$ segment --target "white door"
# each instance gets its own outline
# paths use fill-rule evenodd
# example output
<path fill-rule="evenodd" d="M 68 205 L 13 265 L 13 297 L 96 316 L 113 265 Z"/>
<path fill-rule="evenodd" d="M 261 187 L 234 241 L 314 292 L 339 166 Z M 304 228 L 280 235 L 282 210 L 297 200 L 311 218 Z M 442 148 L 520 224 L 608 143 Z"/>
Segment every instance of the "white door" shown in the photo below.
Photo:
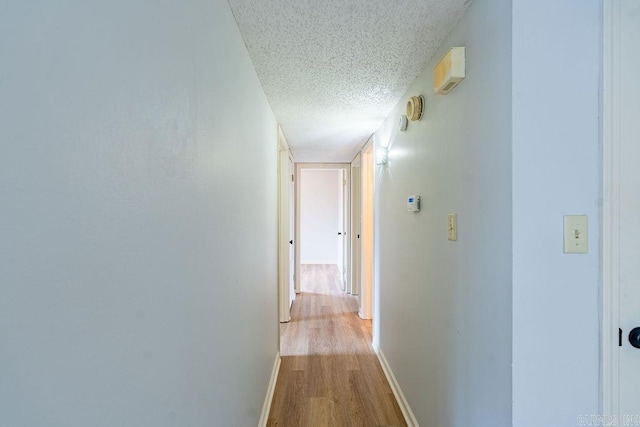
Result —
<path fill-rule="evenodd" d="M 348 174 L 346 169 L 342 169 L 338 171 L 339 177 L 339 185 L 338 192 L 339 204 L 338 215 L 339 219 L 338 242 L 338 268 L 339 268 L 342 290 L 348 291 L 348 282 L 347 275 L 349 263 L 348 240 L 349 208 L 348 201 L 349 197 L 347 185 L 348 179 Z"/>
<path fill-rule="evenodd" d="M 343 273 L 345 266 L 344 257 L 345 253 L 344 248 L 345 237 L 344 210 L 343 197 L 344 188 L 343 184 L 344 176 L 344 170 L 337 170 L 338 177 L 337 184 L 338 182 L 337 195 L 338 202 L 337 204 L 338 208 L 337 215 L 338 219 L 337 242 L 337 265 L 339 272 L 341 284 L 341 289 L 345 291 L 345 283 L 343 280 Z"/>
<path fill-rule="evenodd" d="M 291 178 L 289 185 L 289 241 L 289 287 L 290 305 L 295 299 L 295 246 L 296 242 L 295 237 L 295 195 L 294 172 L 294 165 L 290 156 L 288 160 L 289 174 Z"/>
<path fill-rule="evenodd" d="M 360 237 L 361 229 L 360 182 L 361 178 L 360 161 L 361 156 L 359 153 L 351 165 L 351 189 L 350 193 L 351 207 L 351 263 L 350 267 L 351 273 L 351 286 L 348 292 L 357 296 L 360 291 L 360 271 L 361 267 L 360 258 Z"/>
<path fill-rule="evenodd" d="M 640 265 L 637 258 L 640 253 L 640 170 L 637 165 L 640 158 L 640 81 L 638 77 L 640 68 L 640 0 L 611 0 L 604 3 L 604 59 L 603 128 L 604 132 L 603 173 L 604 204 L 603 209 L 603 275 L 604 281 L 603 298 L 604 304 L 603 323 L 603 409 L 608 425 L 640 425 L 640 398 L 638 392 L 640 381 Z"/>
<path fill-rule="evenodd" d="M 619 146 L 619 254 L 619 310 L 622 345 L 618 347 L 619 355 L 619 403 L 620 425 L 640 425 L 640 355 L 640 324 L 640 190 L 640 175 L 638 166 L 640 156 L 640 0 L 620 0 L 619 51 L 619 84 L 618 88 Z"/>
<path fill-rule="evenodd" d="M 349 182 L 347 169 L 342 171 L 342 198 L 341 202 L 342 206 L 342 238 L 342 245 L 343 265 L 342 272 L 343 290 L 347 291 L 349 282 L 348 278 L 349 254 L 349 238 L 347 230 L 349 229 L 349 194 L 347 184 Z"/>
<path fill-rule="evenodd" d="M 278 234 L 278 284 L 279 314 L 280 322 L 290 322 L 290 306 L 295 294 L 291 292 L 290 281 L 290 273 L 294 264 L 291 259 L 291 237 L 292 215 L 291 208 L 292 204 L 290 188 L 291 184 L 291 160 L 287 148 L 282 148 L 279 154 L 279 164 L 278 168 L 279 180 L 279 202 L 278 215 L 279 219 Z"/>

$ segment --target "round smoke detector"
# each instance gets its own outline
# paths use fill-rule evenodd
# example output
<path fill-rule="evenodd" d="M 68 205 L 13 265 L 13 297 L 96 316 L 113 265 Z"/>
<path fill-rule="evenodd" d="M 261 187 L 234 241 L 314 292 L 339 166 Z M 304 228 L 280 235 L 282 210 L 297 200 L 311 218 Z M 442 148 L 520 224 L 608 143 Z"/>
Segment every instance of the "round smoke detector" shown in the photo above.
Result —
<path fill-rule="evenodd" d="M 410 121 L 417 121 L 421 119 L 423 115 L 424 105 L 424 96 L 412 96 L 407 103 L 406 108 L 406 114 Z"/>

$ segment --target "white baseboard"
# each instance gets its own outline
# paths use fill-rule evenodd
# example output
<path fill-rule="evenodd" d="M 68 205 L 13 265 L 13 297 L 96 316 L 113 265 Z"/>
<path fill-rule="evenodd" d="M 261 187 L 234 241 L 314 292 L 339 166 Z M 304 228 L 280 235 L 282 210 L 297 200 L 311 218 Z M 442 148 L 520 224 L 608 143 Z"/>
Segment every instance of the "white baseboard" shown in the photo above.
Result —
<path fill-rule="evenodd" d="M 275 360 L 271 376 L 268 387 L 267 394 L 264 401 L 261 415 L 259 420 L 258 427 L 266 427 L 270 411 L 277 380 L 281 362 L 280 353 L 278 352 Z"/>
<path fill-rule="evenodd" d="M 403 394 L 397 381 L 381 349 L 377 347 L 376 352 L 382 368 L 404 417 L 408 427 L 420 427 L 407 401 Z"/>
<path fill-rule="evenodd" d="M 300 262 L 301 265 L 337 265 L 337 264 L 336 260 L 305 260 Z"/>

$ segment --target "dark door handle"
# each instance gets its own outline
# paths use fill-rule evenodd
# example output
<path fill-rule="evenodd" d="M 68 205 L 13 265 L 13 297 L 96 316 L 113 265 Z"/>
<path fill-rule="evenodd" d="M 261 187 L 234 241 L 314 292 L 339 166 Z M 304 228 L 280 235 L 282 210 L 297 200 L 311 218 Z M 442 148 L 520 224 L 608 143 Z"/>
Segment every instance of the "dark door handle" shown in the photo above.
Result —
<path fill-rule="evenodd" d="M 343 234 L 340 232 L 338 232 L 339 237 L 341 235 Z"/>
<path fill-rule="evenodd" d="M 289 244 L 293 244 L 293 240 L 291 240 L 290 239 Z"/>
<path fill-rule="evenodd" d="M 618 336 L 619 340 L 619 345 L 621 348 L 622 344 L 622 337 L 623 335 L 622 330 L 623 329 L 619 328 L 619 332 Z"/>
<path fill-rule="evenodd" d="M 360 238 L 360 234 L 357 234 L 357 238 L 359 239 Z"/>
<path fill-rule="evenodd" d="M 632 329 L 629 334 L 629 341 L 633 347 L 638 348 L 640 348 L 640 327 L 635 327 L 637 328 Z"/>

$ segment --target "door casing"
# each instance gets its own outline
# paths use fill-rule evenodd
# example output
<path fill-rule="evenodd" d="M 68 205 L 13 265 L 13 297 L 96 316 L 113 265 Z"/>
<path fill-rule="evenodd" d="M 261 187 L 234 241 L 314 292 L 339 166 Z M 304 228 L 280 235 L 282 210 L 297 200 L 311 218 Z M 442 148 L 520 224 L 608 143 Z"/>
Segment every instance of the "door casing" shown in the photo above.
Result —
<path fill-rule="evenodd" d="M 636 182 L 639 173 L 635 171 L 636 177 L 621 174 L 622 167 L 621 154 L 626 144 L 630 144 L 629 139 L 623 140 L 624 117 L 632 117 L 635 111 L 621 110 L 622 102 L 621 94 L 627 89 L 621 75 L 623 61 L 629 60 L 622 49 L 624 35 L 622 32 L 624 19 L 630 19 L 623 11 L 623 2 L 618 0 L 603 2 L 603 39 L 602 128 L 603 132 L 602 183 L 603 202 L 602 215 L 602 271 L 603 288 L 602 292 L 601 375 L 601 395 L 602 415 L 609 417 L 617 417 L 618 425 L 623 425 L 620 403 L 630 397 L 621 395 L 621 375 L 627 379 L 619 358 L 630 345 L 627 339 L 630 327 L 625 327 L 626 319 L 622 318 L 620 299 L 622 294 L 620 260 L 630 257 L 621 251 L 622 232 L 628 232 L 631 230 L 621 230 L 621 204 L 630 197 L 622 194 L 622 186 L 623 182 Z M 619 344 L 618 328 L 622 328 L 622 348 Z M 626 210 L 623 215 L 631 216 L 639 213 Z M 636 103 L 635 114 L 640 110 Z"/>
<path fill-rule="evenodd" d="M 374 149 L 373 138 L 371 138 L 361 152 L 360 209 L 361 218 L 360 245 L 360 304 L 359 316 L 363 319 L 373 319 L 374 294 L 374 248 L 375 244 L 374 235 L 375 230 L 374 223 L 374 191 L 375 169 Z"/>

